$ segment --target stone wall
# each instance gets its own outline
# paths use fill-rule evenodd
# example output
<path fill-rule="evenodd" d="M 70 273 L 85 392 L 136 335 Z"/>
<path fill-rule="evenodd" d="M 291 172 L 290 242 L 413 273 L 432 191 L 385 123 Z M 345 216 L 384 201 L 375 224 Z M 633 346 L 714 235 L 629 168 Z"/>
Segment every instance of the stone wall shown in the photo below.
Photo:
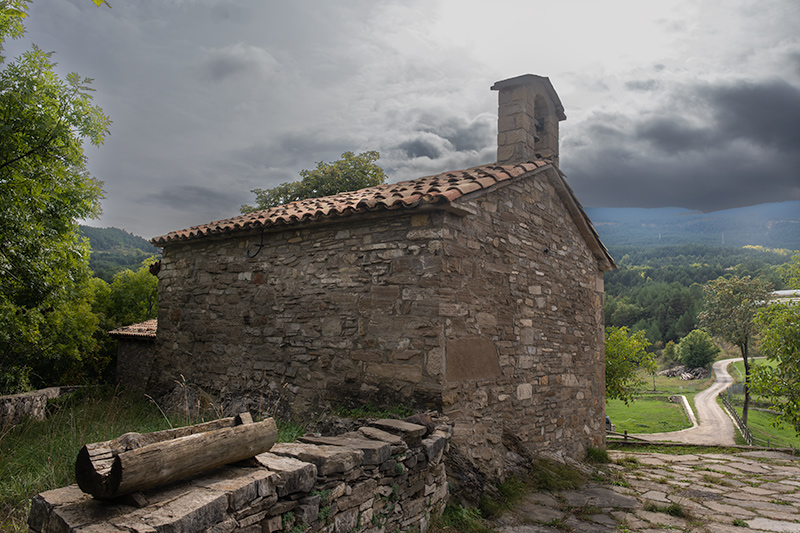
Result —
<path fill-rule="evenodd" d="M 4 428 L 11 425 L 15 424 L 25 417 L 41 420 L 45 419 L 47 402 L 50 399 L 56 398 L 67 392 L 73 391 L 76 387 L 52 387 L 30 392 L 0 397 L 0 428 Z"/>
<path fill-rule="evenodd" d="M 76 485 L 45 492 L 34 497 L 28 523 L 32 531 L 42 533 L 80 530 L 87 532 L 190 532 L 205 531 L 217 533 L 242 532 L 365 532 L 426 531 L 431 518 L 440 512 L 447 500 L 448 490 L 443 459 L 452 431 L 448 425 L 440 424 L 435 429 L 396 420 L 379 420 L 352 433 L 333 437 L 309 437 L 304 442 L 274 445 L 270 452 L 257 456 L 252 466 L 229 465 L 162 488 L 154 489 L 117 502 L 100 502 L 81 492 Z"/>
<path fill-rule="evenodd" d="M 572 458 L 584 459 L 586 447 L 605 445 L 603 278 L 596 261 L 550 181 L 540 174 L 535 180 L 519 180 L 494 193 L 470 198 L 464 207 L 476 213 L 473 217 L 447 217 L 445 229 L 450 238 L 443 242 L 444 270 L 439 282 L 439 297 L 453 309 L 445 322 L 447 377 L 443 393 L 443 412 L 456 424 L 454 442 L 466 455 L 498 477 L 504 464 L 487 442 L 499 447 L 504 431 L 513 433 L 531 448 L 563 452 Z"/>
<path fill-rule="evenodd" d="M 130 389 L 146 389 L 155 351 L 155 338 L 150 339 L 126 338 L 119 338 L 117 346 L 116 383 Z"/>
<path fill-rule="evenodd" d="M 159 279 L 158 358 L 153 370 L 154 385 L 169 386 L 183 374 L 187 381 L 222 399 L 246 392 L 247 401 L 258 403 L 263 399 L 291 406 L 294 413 L 314 417 L 331 402 L 366 401 L 385 403 L 416 403 L 419 407 L 438 408 L 441 400 L 443 325 L 435 292 L 441 265 L 442 212 L 421 215 L 358 217 L 346 223 L 266 233 L 262 250 L 252 260 L 246 256 L 261 236 L 210 239 L 165 247 Z M 261 408 L 255 405 L 236 405 L 237 410 Z"/>
<path fill-rule="evenodd" d="M 169 387 L 180 376 L 234 405 L 233 410 L 256 409 L 265 402 L 290 406 L 294 414 L 314 416 L 331 404 L 352 402 L 409 403 L 442 411 L 456 423 L 454 444 L 493 477 L 504 477 L 503 432 L 510 432 L 532 448 L 559 450 L 574 458 L 582 458 L 587 446 L 604 444 L 603 273 L 553 183 L 560 179 L 549 166 L 530 177 L 501 183 L 491 190 L 474 192 L 453 201 L 451 211 L 417 209 L 409 213 L 386 212 L 349 218 L 340 222 L 264 233 L 264 246 L 255 258 L 248 258 L 261 235 L 208 238 L 194 242 L 170 244 L 164 250 L 160 280 L 158 359 L 153 372 L 153 386 Z"/>

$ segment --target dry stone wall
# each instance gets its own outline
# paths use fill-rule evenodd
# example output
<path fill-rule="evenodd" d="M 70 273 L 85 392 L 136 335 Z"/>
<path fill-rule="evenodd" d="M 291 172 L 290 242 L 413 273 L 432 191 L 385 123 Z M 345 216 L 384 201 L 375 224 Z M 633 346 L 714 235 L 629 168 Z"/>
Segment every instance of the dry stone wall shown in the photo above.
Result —
<path fill-rule="evenodd" d="M 413 531 L 425 533 L 432 517 L 440 513 L 447 500 L 448 488 L 443 460 L 452 432 L 450 425 L 440 424 L 430 430 L 423 426 L 396 420 L 379 420 L 354 432 L 336 437 L 309 437 L 295 443 L 276 444 L 269 452 L 256 457 L 252 466 L 232 465 L 216 469 L 172 485 L 147 491 L 118 502 L 100 502 L 81 492 L 76 485 L 45 492 L 34 497 L 29 519 L 30 530 L 37 533 L 70 531 L 95 532 L 260 532 L 380 533 Z"/>
<path fill-rule="evenodd" d="M 30 392 L 4 396 L 0 396 L 0 429 L 16 424 L 25 417 L 41 420 L 45 418 L 46 414 L 47 400 L 57 398 L 63 394 L 73 391 L 77 387 L 53 387 Z"/>

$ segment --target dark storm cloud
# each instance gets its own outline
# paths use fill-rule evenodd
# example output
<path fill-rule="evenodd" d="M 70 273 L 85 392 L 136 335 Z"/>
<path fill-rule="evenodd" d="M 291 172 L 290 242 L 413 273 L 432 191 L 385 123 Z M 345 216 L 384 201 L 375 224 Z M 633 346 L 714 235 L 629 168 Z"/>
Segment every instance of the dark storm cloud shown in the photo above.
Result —
<path fill-rule="evenodd" d="M 424 139 L 415 139 L 401 143 L 398 147 L 405 153 L 408 158 L 426 157 L 430 159 L 436 159 L 441 155 L 441 151 L 429 141 Z"/>
<path fill-rule="evenodd" d="M 702 150 L 714 144 L 713 132 L 706 128 L 696 126 L 684 117 L 662 116 L 636 125 L 635 134 L 639 139 L 650 142 L 654 148 L 672 155 L 680 152 Z"/>
<path fill-rule="evenodd" d="M 236 213 L 229 213 L 230 205 L 240 205 L 246 198 L 242 193 L 238 192 L 233 193 L 225 192 L 215 188 L 193 185 L 167 186 L 157 192 L 146 195 L 143 199 L 146 203 L 165 206 L 171 209 L 209 213 L 216 213 L 227 212 L 231 216 Z M 209 218 L 205 214 L 203 218 Z"/>
<path fill-rule="evenodd" d="M 800 166 L 800 88 L 782 80 L 771 79 L 758 81 L 739 81 L 692 86 L 670 87 L 668 96 L 646 114 L 595 113 L 569 133 L 563 144 L 562 166 L 585 206 L 631 206 L 650 207 L 679 206 L 706 211 L 775 201 L 800 199 L 800 181 L 797 177 Z"/>
<path fill-rule="evenodd" d="M 730 85 L 704 88 L 697 91 L 712 108 L 717 122 L 716 129 L 722 138 L 744 139 L 755 144 L 776 149 L 783 152 L 796 153 L 800 152 L 800 88 L 791 85 L 783 80 L 772 80 L 761 83 L 743 82 Z"/>
<path fill-rule="evenodd" d="M 450 142 L 456 151 L 478 151 L 495 142 L 494 138 L 496 117 L 488 114 L 481 115 L 472 120 L 467 120 L 460 117 L 449 117 L 427 114 L 419 119 L 421 131 L 432 133 Z"/>

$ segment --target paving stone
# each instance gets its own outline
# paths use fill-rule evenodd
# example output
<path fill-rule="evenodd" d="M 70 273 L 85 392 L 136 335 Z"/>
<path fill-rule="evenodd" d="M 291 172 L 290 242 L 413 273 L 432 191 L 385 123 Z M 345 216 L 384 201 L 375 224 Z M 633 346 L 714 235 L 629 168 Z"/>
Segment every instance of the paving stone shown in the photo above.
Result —
<path fill-rule="evenodd" d="M 749 510 L 734 505 L 730 505 L 723 503 L 710 501 L 708 502 L 703 502 L 704 506 L 716 512 L 726 514 L 740 518 L 747 518 L 755 516 L 755 513 Z"/>
<path fill-rule="evenodd" d="M 638 517 L 654 525 L 663 525 L 669 527 L 686 528 L 686 522 L 683 518 L 675 517 L 665 513 L 653 512 L 651 511 L 639 510 L 635 512 Z"/>
<path fill-rule="evenodd" d="M 633 509 L 642 506 L 636 498 L 619 494 L 607 488 L 594 485 L 589 485 L 585 489 L 578 491 L 568 491 L 561 494 L 571 507 L 582 507 L 591 506 L 626 509 Z"/>
<path fill-rule="evenodd" d="M 670 503 L 666 493 L 658 491 L 649 491 L 642 495 L 644 499 L 661 502 L 666 503 Z"/>
<path fill-rule="evenodd" d="M 745 521 L 751 529 L 767 531 L 778 533 L 800 533 L 800 523 L 779 521 L 761 517 Z"/>

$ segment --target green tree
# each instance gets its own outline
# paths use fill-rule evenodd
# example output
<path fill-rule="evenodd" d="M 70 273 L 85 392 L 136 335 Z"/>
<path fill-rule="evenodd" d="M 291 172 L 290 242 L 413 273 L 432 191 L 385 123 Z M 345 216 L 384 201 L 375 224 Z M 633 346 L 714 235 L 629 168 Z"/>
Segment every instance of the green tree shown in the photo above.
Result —
<path fill-rule="evenodd" d="M 800 289 L 800 253 L 793 255 L 791 261 L 778 267 L 778 270 L 787 287 L 793 289 Z"/>
<path fill-rule="evenodd" d="M 711 363 L 720 351 L 719 347 L 715 343 L 709 334 L 703 330 L 695 329 L 685 336 L 680 342 L 677 347 L 680 359 L 683 364 L 690 368 L 704 367 Z"/>
<path fill-rule="evenodd" d="M 352 191 L 385 183 L 386 175 L 382 168 L 376 163 L 380 156 L 375 150 L 357 154 L 349 151 L 342 154 L 342 159 L 329 163 L 319 162 L 314 170 L 304 170 L 300 171 L 301 181 L 283 183 L 271 189 L 262 189 L 258 188 L 251 191 L 256 195 L 256 206 L 242 205 L 241 213 L 248 213 L 256 210 L 269 208 L 299 200 L 310 198 L 317 198 L 337 194 L 341 192 Z"/>
<path fill-rule="evenodd" d="M 628 404 L 646 383 L 638 374 L 639 369 L 651 374 L 655 368 L 655 354 L 647 352 L 647 348 L 650 344 L 644 331 L 638 331 L 630 333 L 627 327 L 608 327 L 606 331 L 606 341 L 605 345 L 606 357 L 606 399 L 619 399 Z"/>
<path fill-rule="evenodd" d="M 126 269 L 116 273 L 110 284 L 99 278 L 92 279 L 94 298 L 93 312 L 98 317 L 99 323 L 93 335 L 98 346 L 96 360 L 97 376 L 108 379 L 113 378 L 112 373 L 117 352 L 117 341 L 109 336 L 108 332 L 121 326 L 133 324 L 157 317 L 158 300 L 157 296 L 158 280 L 149 270 L 150 265 L 158 259 L 155 255 L 142 261 L 142 266 L 135 271 Z"/>
<path fill-rule="evenodd" d="M 94 349 L 89 337 L 70 333 L 90 326 L 91 293 L 89 289 L 88 246 L 78 235 L 77 220 L 99 215 L 102 184 L 87 173 L 82 143 L 85 139 L 95 144 L 101 144 L 110 122 L 101 109 L 91 104 L 89 80 L 71 72 L 64 81 L 56 75 L 51 54 L 34 47 L 8 64 L 3 57 L 0 75 L 0 248 L 0 348 L 0 385 L 6 391 L 23 389 L 35 368 L 49 370 L 69 367 L 68 361 L 78 361 Z M 28 0 L 14 0 L 0 3 L 0 47 L 6 38 L 19 38 L 24 32 L 22 21 L 27 10 Z M 37 371 L 33 374 L 35 383 L 48 379 Z"/>
<path fill-rule="evenodd" d="M 666 362 L 673 362 L 678 360 L 677 345 L 672 341 L 668 341 L 665 346 L 663 351 L 663 355 Z"/>
<path fill-rule="evenodd" d="M 752 383 L 753 390 L 768 400 L 779 414 L 776 420 L 778 424 L 789 423 L 800 436 L 800 305 L 787 305 L 775 304 L 757 312 L 756 321 L 760 335 L 760 348 L 769 360 L 775 363 L 775 368 L 764 365 L 758 365 L 754 368 Z"/>
<path fill-rule="evenodd" d="M 746 425 L 750 398 L 750 372 L 749 345 L 756 332 L 754 318 L 757 311 L 766 305 L 772 288 L 771 284 L 756 278 L 734 276 L 730 278 L 719 278 L 704 286 L 704 307 L 698 318 L 701 326 L 712 334 L 737 346 L 740 350 L 745 368 L 744 399 L 742 418 Z"/>

